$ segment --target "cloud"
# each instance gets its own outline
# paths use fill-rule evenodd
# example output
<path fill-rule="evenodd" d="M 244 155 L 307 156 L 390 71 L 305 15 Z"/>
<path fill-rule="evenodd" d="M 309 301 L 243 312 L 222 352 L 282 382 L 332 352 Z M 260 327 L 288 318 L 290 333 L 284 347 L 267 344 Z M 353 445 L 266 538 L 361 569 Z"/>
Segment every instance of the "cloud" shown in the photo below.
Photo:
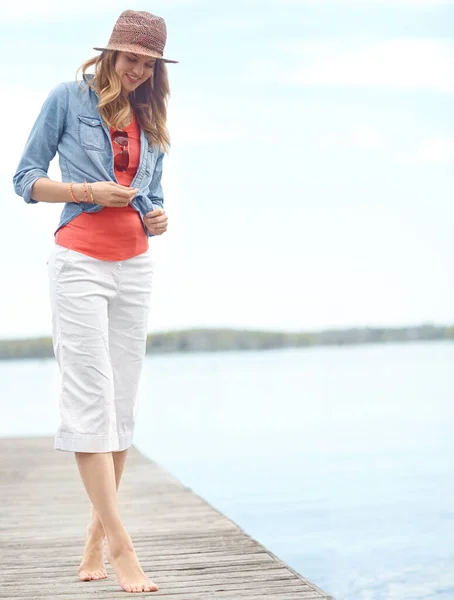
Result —
<path fill-rule="evenodd" d="M 125 8 L 125 2 L 118 0 L 99 0 L 95 2 L 88 0 L 78 0 L 78 2 L 64 2 L 60 0 L 43 0 L 39 2 L 32 0 L 22 0 L 18 2 L 7 2 L 2 8 L 0 23 L 33 21 L 52 22 L 69 19 L 71 17 L 88 17 L 93 18 L 104 14 L 121 13 Z M 204 1 L 196 0 L 169 0 L 161 1 L 157 0 L 154 4 L 152 11 L 158 14 L 170 6 L 189 6 L 193 7 L 203 5 Z M 148 6 L 133 8 L 136 10 L 150 10 Z"/>
<path fill-rule="evenodd" d="M 175 111 L 169 116 L 168 123 L 169 129 L 172 134 L 172 142 L 176 145 L 183 143 L 198 144 L 196 145 L 214 144 L 241 140 L 243 135 L 241 129 L 233 127 L 223 126 L 213 122 L 211 125 L 205 121 L 201 126 L 202 120 L 196 120 L 186 119 L 183 113 L 179 114 Z"/>
<path fill-rule="evenodd" d="M 244 117 L 240 119 L 234 112 L 228 112 L 228 106 L 221 107 L 216 99 L 211 100 L 204 98 L 203 102 L 191 107 L 183 101 L 177 100 L 173 101 L 168 120 L 168 126 L 171 134 L 172 144 L 177 147 L 181 144 L 199 145 L 203 146 L 221 144 L 230 142 L 253 143 L 273 143 L 274 137 L 270 133 L 259 130 Z"/>
<path fill-rule="evenodd" d="M 408 156 L 408 162 L 421 164 L 422 163 L 435 163 L 454 164 L 454 138 L 445 137 L 447 138 L 433 138 L 422 143 Z"/>
<path fill-rule="evenodd" d="M 353 130 L 350 139 L 352 144 L 361 147 L 371 149 L 385 149 L 388 145 L 388 141 L 386 137 L 382 132 L 375 128 L 370 126 L 359 126 Z"/>
<path fill-rule="evenodd" d="M 400 151 L 398 147 L 398 139 L 393 139 L 376 126 L 365 124 L 359 124 L 346 133 L 337 135 L 321 135 L 318 140 L 322 148 L 329 150 L 341 151 L 347 148 L 355 147 L 367 150 L 382 150 L 387 152 L 389 156 L 394 156 L 394 158 L 407 164 L 454 164 L 454 137 L 440 137 L 424 140 L 409 149 L 402 145 Z"/>
<path fill-rule="evenodd" d="M 349 132 L 343 135 L 331 135 L 327 136 L 323 135 L 319 137 L 319 142 L 324 148 L 328 149 L 341 150 L 353 146 L 369 150 L 384 150 L 392 147 L 391 140 L 380 130 L 376 127 L 369 125 L 362 124 L 356 126 Z"/>
<path fill-rule="evenodd" d="M 450 0 L 277 0 L 277 4 L 298 5 L 324 6 L 328 5 L 343 6 L 351 5 L 360 7 L 365 6 L 378 7 L 382 6 L 396 8 L 402 7 L 417 8 L 437 8 L 437 7 L 450 4 Z"/>
<path fill-rule="evenodd" d="M 454 41 L 428 38 L 398 38 L 376 42 L 332 40 L 308 41 L 286 45 L 279 60 L 254 62 L 249 65 L 247 76 L 263 82 L 294 86 L 334 86 L 377 87 L 399 89 L 424 89 L 447 93 L 454 93 Z M 286 68 L 291 61 L 297 64 L 292 68 Z"/>

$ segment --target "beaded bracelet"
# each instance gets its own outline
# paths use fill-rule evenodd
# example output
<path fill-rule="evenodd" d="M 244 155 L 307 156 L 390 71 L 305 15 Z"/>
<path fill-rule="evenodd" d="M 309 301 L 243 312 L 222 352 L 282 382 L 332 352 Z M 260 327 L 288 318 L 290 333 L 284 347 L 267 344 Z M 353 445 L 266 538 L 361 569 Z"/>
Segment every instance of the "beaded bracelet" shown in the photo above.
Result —
<path fill-rule="evenodd" d="M 71 200 L 76 203 L 80 203 L 80 202 L 75 196 L 73 192 L 73 183 L 72 181 L 69 185 L 69 190 L 68 190 Z"/>
<path fill-rule="evenodd" d="M 90 202 L 87 189 L 87 183 L 85 180 L 83 184 L 84 192 L 85 202 L 90 203 Z"/>

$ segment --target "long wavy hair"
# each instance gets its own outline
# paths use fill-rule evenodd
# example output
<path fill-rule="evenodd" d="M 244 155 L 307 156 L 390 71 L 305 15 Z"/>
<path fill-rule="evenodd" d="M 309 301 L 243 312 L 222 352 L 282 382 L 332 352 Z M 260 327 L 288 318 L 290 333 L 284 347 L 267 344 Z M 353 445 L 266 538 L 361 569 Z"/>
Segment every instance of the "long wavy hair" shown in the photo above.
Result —
<path fill-rule="evenodd" d="M 167 152 L 170 146 L 170 139 L 166 124 L 167 118 L 167 102 L 170 94 L 166 64 L 158 59 L 155 64 L 152 76 L 129 95 L 129 103 L 123 95 L 121 81 L 115 69 L 115 64 L 118 53 L 117 51 L 105 50 L 98 56 L 83 63 L 76 72 L 76 81 L 81 70 L 84 81 L 99 97 L 98 109 L 101 117 L 108 126 L 117 129 L 121 129 L 129 114 L 130 104 L 136 115 L 140 126 L 144 131 L 151 145 L 159 147 L 163 152 Z M 91 66 L 95 66 L 93 78 L 86 78 L 86 72 Z"/>

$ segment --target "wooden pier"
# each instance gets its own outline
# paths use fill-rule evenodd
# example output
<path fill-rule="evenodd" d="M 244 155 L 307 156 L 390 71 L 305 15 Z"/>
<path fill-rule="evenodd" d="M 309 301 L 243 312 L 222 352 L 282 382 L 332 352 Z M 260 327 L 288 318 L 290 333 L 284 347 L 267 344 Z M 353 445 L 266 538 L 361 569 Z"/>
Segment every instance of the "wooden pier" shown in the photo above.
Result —
<path fill-rule="evenodd" d="M 53 451 L 53 440 L 49 438 L 0 438 L 0 599 L 53 600 L 83 600 L 88 599 L 111 600 L 124 596 L 148 596 L 178 600 L 334 600 L 330 596 L 290 568 L 236 525 L 155 463 L 131 447 L 126 469 L 120 487 L 119 498 L 122 517 L 135 545 L 143 570 L 161 587 L 158 593 L 127 594 L 118 586 L 111 565 L 107 564 L 108 579 L 82 583 L 76 575 L 83 547 L 84 534 L 90 515 L 90 507 L 79 476 L 73 453 Z"/>

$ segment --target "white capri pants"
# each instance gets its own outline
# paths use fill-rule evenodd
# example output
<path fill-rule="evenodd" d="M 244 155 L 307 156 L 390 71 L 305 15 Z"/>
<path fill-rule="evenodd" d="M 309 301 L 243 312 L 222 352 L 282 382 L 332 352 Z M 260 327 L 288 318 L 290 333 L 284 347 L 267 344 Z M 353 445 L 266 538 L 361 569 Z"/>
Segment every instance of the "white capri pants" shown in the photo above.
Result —
<path fill-rule="evenodd" d="M 132 445 L 136 410 L 136 398 L 146 345 L 152 274 L 150 250 L 138 256 L 120 262 L 102 261 L 55 244 L 48 261 L 54 353 L 61 371 L 60 421 L 53 446 L 57 450 L 79 452 L 99 452 L 122 451 Z"/>

